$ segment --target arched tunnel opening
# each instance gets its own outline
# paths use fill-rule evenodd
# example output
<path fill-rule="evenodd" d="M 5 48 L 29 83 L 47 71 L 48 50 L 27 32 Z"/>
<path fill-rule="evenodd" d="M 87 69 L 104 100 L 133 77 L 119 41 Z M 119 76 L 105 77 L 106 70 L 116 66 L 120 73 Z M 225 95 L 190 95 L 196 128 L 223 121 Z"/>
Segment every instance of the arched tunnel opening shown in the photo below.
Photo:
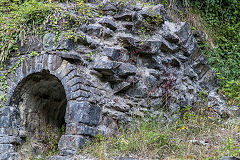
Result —
<path fill-rule="evenodd" d="M 56 145 L 54 146 L 49 146 L 57 148 L 56 140 L 57 142 L 61 135 L 65 126 L 65 115 L 67 102 L 64 88 L 60 80 L 56 77 L 50 74 L 49 71 L 44 70 L 41 72 L 35 73 L 30 75 L 25 78 L 19 83 L 14 92 L 9 105 L 16 107 L 19 111 L 20 115 L 20 127 L 26 134 L 26 139 L 30 140 L 32 144 L 33 143 L 37 143 L 36 145 L 39 151 L 33 151 L 35 152 L 39 152 L 41 153 L 33 153 L 36 154 L 42 154 L 42 152 L 45 152 L 49 145 Z M 53 140 L 55 142 L 49 142 Z M 56 144 L 49 144 L 54 143 Z"/>

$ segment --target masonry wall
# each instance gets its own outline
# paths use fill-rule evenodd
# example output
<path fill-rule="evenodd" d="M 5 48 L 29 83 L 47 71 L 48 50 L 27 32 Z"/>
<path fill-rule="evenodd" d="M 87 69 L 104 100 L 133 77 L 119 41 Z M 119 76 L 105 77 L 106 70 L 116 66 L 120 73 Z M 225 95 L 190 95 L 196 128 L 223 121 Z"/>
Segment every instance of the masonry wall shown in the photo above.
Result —
<path fill-rule="evenodd" d="M 197 43 L 186 22 L 172 23 L 162 5 L 140 7 L 139 5 L 127 5 L 117 9 L 118 4 L 108 2 L 103 4 L 103 17 L 96 17 L 90 20 L 90 24 L 84 24 L 73 29 L 77 36 L 77 41 L 70 40 L 62 34 L 56 43 L 55 40 L 56 34 L 48 32 L 43 37 L 37 36 L 35 40 L 18 47 L 24 59 L 13 75 L 8 79 L 8 99 L 6 107 L 0 109 L 0 139 L 0 150 L 1 156 L 12 157 L 18 154 L 13 144 L 22 145 L 21 138 L 27 137 L 23 124 L 24 120 L 19 106 L 24 89 L 30 76 L 38 74 L 55 77 L 63 87 L 66 99 L 65 116 L 66 130 L 59 142 L 59 148 L 62 156 L 74 154 L 87 141 L 99 133 L 105 134 L 114 134 L 120 125 L 130 123 L 132 118 L 148 116 L 157 118 L 161 117 L 166 124 L 178 118 L 180 110 L 187 106 L 199 108 L 199 104 L 202 100 L 198 93 L 206 92 L 209 100 L 207 105 L 211 105 L 214 109 L 212 116 L 218 117 L 227 112 L 225 101 L 217 93 L 218 84 L 216 75 L 207 63 L 207 59 L 201 52 Z M 146 25 L 144 20 L 148 18 L 153 19 L 160 15 L 162 21 L 158 24 L 152 23 L 152 29 L 144 39 L 138 31 Z M 70 5 L 64 4 L 71 14 L 76 14 Z M 39 56 L 30 56 L 27 52 L 37 51 Z M 18 57 L 12 57 L 10 62 L 14 63 Z M 49 90 L 43 93 L 52 92 Z"/>

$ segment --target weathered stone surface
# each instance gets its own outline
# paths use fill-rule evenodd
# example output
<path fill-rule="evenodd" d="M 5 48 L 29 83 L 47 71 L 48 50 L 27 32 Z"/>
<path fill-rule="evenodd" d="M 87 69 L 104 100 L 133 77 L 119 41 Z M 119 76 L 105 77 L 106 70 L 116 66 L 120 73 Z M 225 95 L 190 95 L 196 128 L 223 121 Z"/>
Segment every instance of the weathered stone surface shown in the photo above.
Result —
<path fill-rule="evenodd" d="M 185 67 L 184 72 L 184 74 L 190 77 L 191 78 L 197 78 L 198 76 L 190 66 L 186 66 L 188 67 Z"/>
<path fill-rule="evenodd" d="M 198 106 L 199 92 L 204 90 L 208 99 L 207 105 L 213 107 L 218 117 L 231 114 L 232 111 L 237 113 L 239 109 L 230 110 L 226 109 L 226 103 L 221 96 L 217 94 L 218 84 L 215 73 L 207 63 L 207 59 L 202 53 L 187 23 L 183 22 L 171 23 L 162 4 L 142 7 L 140 3 L 123 5 L 118 2 L 100 1 L 103 12 L 103 17 L 94 17 L 89 19 L 88 23 L 77 26 L 70 26 L 76 36 L 75 42 L 67 38 L 63 31 L 56 40 L 56 35 L 47 31 L 40 43 L 35 46 L 38 52 L 42 51 L 39 56 L 30 57 L 26 55 L 21 56 L 24 60 L 16 70 L 15 74 L 9 76 L 9 81 L 7 107 L 0 108 L 0 148 L 7 152 L 13 152 L 12 144 L 21 144 L 18 136 L 25 139 L 32 135 L 34 130 L 40 130 L 38 134 L 42 134 L 41 129 L 48 124 L 53 124 L 57 130 L 66 123 L 66 131 L 59 142 L 60 156 L 54 159 L 71 159 L 79 147 L 81 147 L 87 139 L 99 133 L 108 134 L 115 134 L 120 124 L 129 122 L 132 115 L 143 117 L 146 112 L 155 118 L 164 117 L 164 122 L 172 122 L 178 118 L 178 113 L 183 106 Z M 77 20 L 78 14 L 71 3 L 61 3 L 60 5 L 71 15 L 73 21 Z M 150 22 L 151 26 L 146 25 L 146 19 L 151 19 L 162 16 L 162 22 Z M 23 48 L 20 47 L 20 53 L 25 54 L 27 44 L 23 44 Z M 8 61 L 12 65 L 17 61 L 17 57 L 13 57 Z M 4 154 L 0 152 L 0 156 L 9 158 L 9 154 Z M 97 9 L 93 8 L 93 16 L 97 15 Z M 91 7 L 96 7 L 95 1 L 94 4 L 87 4 Z M 168 113 L 158 111 L 164 108 Z"/>
<path fill-rule="evenodd" d="M 136 45 L 134 44 L 138 42 L 138 40 L 137 40 L 130 34 L 120 33 L 122 34 L 118 34 L 118 40 L 122 43 L 123 47 L 128 48 L 134 46 Z"/>
<path fill-rule="evenodd" d="M 101 25 L 97 24 L 91 24 L 89 25 L 84 27 L 85 34 L 86 33 L 90 35 L 97 36 L 95 37 L 100 37 L 101 35 L 101 31 L 102 33 L 103 27 Z"/>
<path fill-rule="evenodd" d="M 14 146 L 11 144 L 0 144 L 0 153 L 8 153 L 15 152 Z"/>
<path fill-rule="evenodd" d="M 144 85 L 142 85 L 142 82 L 139 82 L 135 84 L 134 87 L 135 88 L 130 88 L 127 92 L 127 94 L 132 96 L 134 97 L 141 98 L 146 97 L 148 92 L 148 88 Z"/>
<path fill-rule="evenodd" d="M 73 60 L 71 61 L 76 62 L 82 64 L 87 64 L 87 62 L 83 59 L 84 58 L 77 53 L 78 52 L 72 51 L 67 52 L 69 53 L 63 52 L 57 52 L 57 55 L 62 58 L 68 60 Z"/>
<path fill-rule="evenodd" d="M 154 55 L 159 54 L 166 51 L 171 50 L 169 47 L 171 47 L 170 44 L 166 44 L 168 43 L 167 41 L 165 45 L 163 42 L 164 41 L 162 37 L 156 36 L 154 37 L 152 37 L 144 42 L 145 43 L 140 43 L 140 46 L 139 43 L 136 47 L 138 48 L 139 54 L 144 55 Z M 163 49 L 162 51 L 160 50 Z"/>
<path fill-rule="evenodd" d="M 210 70 L 206 72 L 202 78 L 201 78 L 199 82 L 201 87 L 202 87 L 209 90 L 213 90 L 213 89 L 218 87 L 219 83 L 218 85 L 218 81 L 216 77 L 216 73 L 211 69 Z"/>
<path fill-rule="evenodd" d="M 184 43 L 187 41 L 191 34 L 191 32 L 187 24 L 188 23 L 183 22 L 176 24 L 177 23 L 173 23 L 166 21 L 165 21 L 163 25 L 163 33 L 164 33 L 163 37 L 167 40 L 171 42 L 175 43 L 179 42 Z"/>
<path fill-rule="evenodd" d="M 66 35 L 69 33 L 62 33 L 59 38 L 59 41 L 57 43 L 57 49 L 60 50 L 68 50 L 68 51 L 72 50 L 74 46 L 72 45 L 74 45 L 73 40 L 67 38 Z"/>
<path fill-rule="evenodd" d="M 2 107 L 4 108 L 0 108 L 0 126 L 1 128 L 5 128 L 10 127 L 10 123 L 11 123 L 9 119 L 9 108 L 7 107 Z"/>
<path fill-rule="evenodd" d="M 91 91 L 91 87 L 89 87 L 85 85 L 78 83 L 77 84 L 72 86 L 71 89 L 72 93 L 73 92 L 80 90 L 87 91 L 85 92 L 90 92 Z"/>
<path fill-rule="evenodd" d="M 110 75 L 114 74 L 113 68 L 114 70 L 115 66 L 114 68 L 114 62 L 107 62 L 101 61 L 103 62 L 97 62 L 99 63 L 95 65 L 94 68 L 96 70 L 101 72 L 106 75 Z"/>
<path fill-rule="evenodd" d="M 102 9 L 104 11 L 116 11 L 117 10 L 116 6 L 110 3 L 107 3 L 107 5 L 106 3 Z"/>
<path fill-rule="evenodd" d="M 126 114 L 126 113 L 114 110 L 115 109 L 110 109 L 111 107 L 111 105 L 110 107 L 107 103 L 106 106 L 104 106 L 102 110 L 102 114 L 103 114 L 107 115 L 116 120 L 119 120 L 124 122 L 128 122 L 129 120 L 129 118 Z"/>
<path fill-rule="evenodd" d="M 82 124 L 69 123 L 71 124 L 67 124 L 66 129 L 66 134 L 73 135 L 80 135 L 95 136 L 99 133 L 98 132 L 97 128 L 86 125 L 81 123 Z"/>
<path fill-rule="evenodd" d="M 72 101 L 68 102 L 68 105 L 66 113 L 65 119 L 67 123 L 83 123 L 91 125 L 96 125 L 100 122 L 99 121 L 101 110 L 97 105 L 93 105 L 88 102 L 83 102 Z"/>
<path fill-rule="evenodd" d="M 19 114 L 18 110 L 12 107 L 6 106 L 2 108 L 0 108 L 0 128 L 15 128 L 15 127 L 17 128 L 19 124 L 20 119 L 19 118 Z"/>
<path fill-rule="evenodd" d="M 124 21 L 131 21 L 132 20 L 133 12 L 124 12 L 121 14 L 116 15 L 115 14 L 114 19 Z"/>
<path fill-rule="evenodd" d="M 5 135 L 14 136 L 18 136 L 19 134 L 19 129 L 18 128 L 14 128 L 8 127 L 9 128 L 1 127 L 0 130 L 0 136 L 7 136 Z"/>
<path fill-rule="evenodd" d="M 124 28 L 125 27 L 127 29 L 131 30 L 133 27 L 133 23 L 131 22 L 125 22 L 122 24 Z"/>
<path fill-rule="evenodd" d="M 72 153 L 76 153 L 80 148 L 82 148 L 86 141 L 86 138 L 80 135 L 63 135 L 60 140 L 58 146 L 60 150 L 64 151 L 65 150 L 69 150 L 74 152 Z"/>
<path fill-rule="evenodd" d="M 104 76 L 104 80 L 105 80 L 112 83 L 119 83 L 123 81 L 123 78 L 122 78 L 117 75 L 113 75 L 109 76 Z"/>
<path fill-rule="evenodd" d="M 70 72 L 74 69 L 70 67 L 69 66 L 69 65 L 67 61 L 65 60 L 64 59 L 60 67 L 55 71 L 56 75 L 56 77 L 57 77 L 61 80 Z"/>
<path fill-rule="evenodd" d="M 21 139 L 19 137 L 11 136 L 0 136 L 0 144 L 20 144 L 21 143 Z"/>
<path fill-rule="evenodd" d="M 115 109 L 116 110 L 120 111 L 125 112 L 129 111 L 130 107 L 130 106 L 125 104 L 124 102 L 119 99 L 115 99 L 117 102 L 114 103 L 111 107 Z"/>
<path fill-rule="evenodd" d="M 240 158 L 234 157 L 222 157 L 221 160 L 240 160 Z"/>
<path fill-rule="evenodd" d="M 43 40 L 43 49 L 47 51 L 56 50 L 56 49 L 61 50 L 71 50 L 73 48 L 73 44 L 72 40 L 68 39 L 65 38 L 64 33 L 61 34 L 58 40 L 56 36 L 56 35 L 52 33 L 48 33 L 44 35 Z"/>
<path fill-rule="evenodd" d="M 47 33 L 47 35 L 46 33 L 43 39 L 43 49 L 46 50 L 53 50 L 55 48 L 54 43 L 55 34 L 51 33 Z"/>
<path fill-rule="evenodd" d="M 176 52 L 179 48 L 176 44 L 172 43 L 167 42 L 169 41 L 163 40 L 160 48 L 162 50 L 160 51 L 168 52 L 172 53 L 170 52 Z"/>
<path fill-rule="evenodd" d="M 152 9 L 155 15 L 161 15 L 161 16 L 164 22 L 165 21 L 169 21 L 170 19 L 168 15 L 164 6 L 165 5 L 159 4 L 154 6 L 153 7 Z"/>
<path fill-rule="evenodd" d="M 118 130 L 117 120 L 114 119 L 108 116 L 103 116 L 101 122 L 101 123 L 98 127 L 99 134 L 100 133 L 104 135 L 110 135 L 116 133 Z"/>
<path fill-rule="evenodd" d="M 28 39 L 25 39 L 25 43 L 24 43 L 21 41 L 18 42 L 18 45 L 20 53 L 23 54 L 30 53 L 34 51 L 39 52 L 41 52 L 43 50 L 43 46 L 42 43 L 38 43 L 41 42 L 41 37 L 40 35 L 35 37 L 34 38 L 30 36 L 31 37 L 25 37 Z"/>
<path fill-rule="evenodd" d="M 109 28 L 114 31 L 117 29 L 117 26 L 112 18 L 105 17 L 103 18 L 98 22 L 101 24 Z"/>
<path fill-rule="evenodd" d="M 120 83 L 116 85 L 115 85 L 113 89 L 114 89 L 115 93 L 120 93 L 118 92 L 124 91 L 130 88 L 131 84 L 132 83 L 126 82 L 122 82 Z"/>
<path fill-rule="evenodd" d="M 126 76 L 135 75 L 137 71 L 137 68 L 135 66 L 128 63 L 121 63 L 121 64 L 118 68 L 118 73 L 116 73 L 120 76 Z"/>
<path fill-rule="evenodd" d="M 73 86 L 79 83 L 84 83 L 85 79 L 82 77 L 75 77 L 71 79 L 66 83 L 70 86 Z"/>
<path fill-rule="evenodd" d="M 91 93 L 85 91 L 79 90 L 78 91 L 72 92 L 71 95 L 70 99 L 73 100 L 80 97 L 89 98 L 91 95 Z"/>
<path fill-rule="evenodd" d="M 133 25 L 132 30 L 135 34 L 136 33 L 141 29 L 142 26 L 143 28 L 142 22 L 143 24 L 143 19 L 144 19 L 142 15 L 140 13 L 136 12 L 134 12 L 132 16 Z"/>
<path fill-rule="evenodd" d="M 113 75 L 114 73 L 114 69 L 115 69 L 120 65 L 116 63 L 108 60 L 107 57 L 103 57 L 99 60 L 97 60 L 95 65 L 94 65 L 93 69 L 98 71 L 102 73 L 104 75 Z"/>
<path fill-rule="evenodd" d="M 193 54 L 194 54 L 195 50 L 196 52 L 198 48 L 197 43 L 193 36 L 191 35 L 188 39 L 186 43 L 185 44 L 184 46 L 183 44 L 183 48 L 185 52 L 186 53 L 183 55 L 187 56 L 185 55 L 189 56 Z"/>
<path fill-rule="evenodd" d="M 120 49 L 118 49 L 111 47 L 107 47 L 109 48 L 105 48 L 103 52 L 105 52 L 103 53 L 107 55 L 105 56 L 107 56 L 113 60 L 116 61 L 118 60 L 121 54 L 120 53 Z"/>
<path fill-rule="evenodd" d="M 98 39 L 94 39 L 82 32 L 78 32 L 77 35 L 77 42 L 82 45 L 85 46 L 87 46 L 91 49 L 95 49 L 99 46 L 100 42 Z M 90 50 L 85 48 L 85 50 L 90 51 L 92 50 Z M 78 48 L 78 46 L 75 47 Z"/>
<path fill-rule="evenodd" d="M 20 156 L 19 154 L 15 152 L 16 153 L 0 153 L 0 159 L 3 160 L 18 160 Z"/>
<path fill-rule="evenodd" d="M 109 38 L 113 37 L 114 32 L 108 28 L 105 28 L 102 33 L 102 37 L 106 39 Z"/>
<path fill-rule="evenodd" d="M 194 69 L 194 73 L 195 72 L 198 74 L 199 78 L 199 79 L 203 77 L 206 72 L 211 69 L 209 65 L 207 65 L 207 60 L 205 56 L 203 55 L 201 55 L 193 62 L 192 67 Z"/>

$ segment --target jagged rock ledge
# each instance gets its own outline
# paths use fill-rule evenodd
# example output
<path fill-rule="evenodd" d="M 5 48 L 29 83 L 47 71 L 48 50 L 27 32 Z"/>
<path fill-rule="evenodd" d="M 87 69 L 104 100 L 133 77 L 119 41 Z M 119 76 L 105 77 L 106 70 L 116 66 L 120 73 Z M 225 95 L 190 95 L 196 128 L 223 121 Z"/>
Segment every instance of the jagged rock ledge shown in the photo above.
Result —
<path fill-rule="evenodd" d="M 55 130 L 65 124 L 66 130 L 59 142 L 60 156 L 49 158 L 52 159 L 65 158 L 75 154 L 84 143 L 99 133 L 108 134 L 114 134 L 120 125 L 131 122 L 132 117 L 144 116 L 146 112 L 153 117 L 163 116 L 165 122 L 171 122 L 178 118 L 180 110 L 187 106 L 196 108 L 201 107 L 202 97 L 198 95 L 203 92 L 208 101 L 204 104 L 214 109 L 209 113 L 216 117 L 232 113 L 227 108 L 225 101 L 217 94 L 218 84 L 215 73 L 207 63 L 207 59 L 201 52 L 199 47 L 186 22 L 172 23 L 167 15 L 163 5 L 148 6 L 134 5 L 120 5 L 116 2 L 102 2 L 103 16 L 92 18 L 89 24 L 80 25 L 73 29 L 77 36 L 76 41 L 69 39 L 62 33 L 55 43 L 56 34 L 48 32 L 43 38 L 37 37 L 32 41 L 20 46 L 21 57 L 25 59 L 17 69 L 16 74 L 12 74 L 8 81 L 8 98 L 7 105 L 0 109 L 0 159 L 13 159 L 20 156 L 21 152 L 16 146 L 21 146 L 26 138 L 42 134 L 47 126 L 52 126 Z M 72 16 L 76 15 L 70 4 L 61 4 Z M 36 51 L 41 55 L 32 57 L 26 53 Z M 15 62 L 17 58 L 12 56 L 11 63 Z M 89 6 L 95 7 L 96 3 L 90 3 Z M 151 29 L 146 21 L 151 24 Z"/>

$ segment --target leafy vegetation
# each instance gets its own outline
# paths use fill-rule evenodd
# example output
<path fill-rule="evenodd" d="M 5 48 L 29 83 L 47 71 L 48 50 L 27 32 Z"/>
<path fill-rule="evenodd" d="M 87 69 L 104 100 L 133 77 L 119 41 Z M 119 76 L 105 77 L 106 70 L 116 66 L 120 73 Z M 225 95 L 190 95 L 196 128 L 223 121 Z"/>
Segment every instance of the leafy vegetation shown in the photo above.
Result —
<path fill-rule="evenodd" d="M 30 34 L 36 34 L 38 27 L 44 20 L 52 11 L 52 5 L 35 0 L 24 1 L 20 0 L 15 0 L 12 2 L 8 0 L 0 1 L 0 8 L 1 12 L 0 13 L 0 71 L 5 67 L 6 62 L 11 54 L 15 54 L 15 56 L 20 55 L 18 49 L 19 45 L 23 45 L 27 35 Z M 7 71 L 2 74 L 0 78 L 1 90 L 5 93 L 7 88 L 6 78 L 9 73 L 14 73 L 16 68 L 23 60 L 23 58 L 19 58 L 17 62 L 10 67 L 9 67 Z M 0 100 L 5 103 L 6 100 L 6 95 L 1 95 Z"/>
<path fill-rule="evenodd" d="M 240 105 L 240 87 L 239 83 L 240 75 L 240 32 L 239 34 L 240 26 L 239 18 L 240 14 L 240 1 L 236 0 L 208 0 L 204 1 L 192 0 L 182 0 L 180 4 L 174 0 L 165 0 L 161 2 L 169 9 L 169 10 L 174 20 L 188 21 L 191 26 L 193 30 L 198 30 L 203 32 L 205 36 L 205 42 L 202 42 L 203 38 L 199 43 L 203 53 L 207 56 L 209 63 L 216 72 L 220 83 L 220 92 L 227 96 L 228 101 L 230 105 Z"/>
<path fill-rule="evenodd" d="M 0 14 L 0 41 L 1 55 L 0 59 L 1 65 L 8 58 L 9 54 L 14 52 L 18 53 L 18 45 L 19 41 L 22 45 L 26 36 L 26 35 L 33 31 L 35 29 L 43 22 L 46 17 L 50 14 L 52 5 L 50 4 L 41 3 L 41 2 L 34 0 L 26 1 L 20 5 L 20 1 L 18 0 L 13 1 L 15 2 L 5 1 L 1 1 L 0 4 L 0 8 L 2 11 Z"/>
<path fill-rule="evenodd" d="M 210 34 L 216 46 L 212 48 L 206 43 L 202 45 L 202 49 L 205 54 L 208 58 L 209 63 L 218 74 L 218 79 L 220 80 L 221 90 L 224 94 L 228 96 L 230 104 L 236 104 L 240 105 L 240 43 L 240 1 L 236 0 L 217 0 L 197 1 L 195 0 L 187 3 L 199 14 L 206 23 L 212 33 Z"/>

